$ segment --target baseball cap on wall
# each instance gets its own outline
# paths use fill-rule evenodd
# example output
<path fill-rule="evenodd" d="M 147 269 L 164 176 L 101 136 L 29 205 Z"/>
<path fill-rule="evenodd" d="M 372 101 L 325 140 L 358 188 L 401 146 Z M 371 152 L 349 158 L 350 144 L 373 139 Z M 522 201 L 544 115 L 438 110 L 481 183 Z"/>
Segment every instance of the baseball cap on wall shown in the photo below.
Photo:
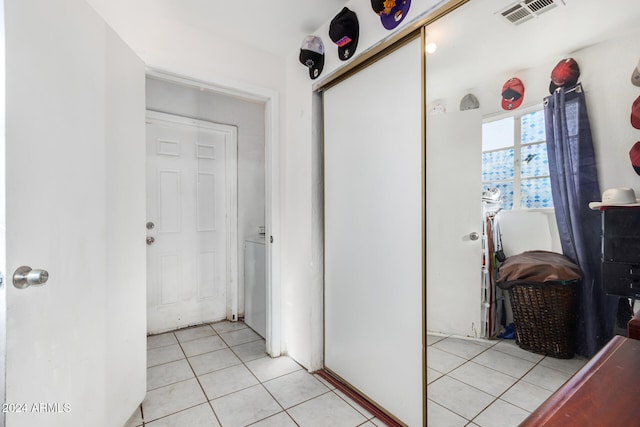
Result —
<path fill-rule="evenodd" d="M 344 61 L 349 59 L 355 54 L 359 37 L 359 25 L 356 13 L 345 7 L 331 20 L 329 31 L 329 35 L 331 39 L 338 47 L 338 56 L 340 60 Z"/>
<path fill-rule="evenodd" d="M 632 147 L 629 152 L 629 155 L 632 166 L 637 174 L 640 175 L 640 141 L 637 141 Z"/>
<path fill-rule="evenodd" d="M 551 94 L 560 87 L 568 88 L 577 84 L 580 74 L 580 70 L 576 61 L 572 58 L 567 58 L 560 61 L 554 68 L 551 73 L 551 80 L 549 90 Z"/>
<path fill-rule="evenodd" d="M 375 13 L 380 16 L 382 25 L 388 30 L 396 28 L 406 16 L 409 10 L 411 4 L 411 0 L 371 0 L 371 5 Z"/>
<path fill-rule="evenodd" d="M 479 107 L 479 102 L 477 98 L 473 94 L 469 93 L 468 93 L 461 99 L 460 104 L 460 111 L 464 111 L 474 109 L 478 109 Z"/>
<path fill-rule="evenodd" d="M 640 95 L 634 102 L 632 106 L 631 117 L 630 116 L 631 125 L 636 129 L 640 129 Z"/>
<path fill-rule="evenodd" d="M 308 35 L 304 39 L 300 49 L 299 60 L 302 64 L 308 67 L 310 79 L 316 79 L 321 74 L 324 64 L 324 46 L 322 41 L 318 36 Z"/>
<path fill-rule="evenodd" d="M 521 80 L 517 78 L 513 77 L 505 82 L 502 88 L 502 108 L 505 110 L 512 110 L 517 108 L 523 103 L 525 89 L 523 84 Z"/>
<path fill-rule="evenodd" d="M 636 67 L 635 67 L 631 77 L 631 81 L 633 85 L 638 86 L 640 86 L 640 60 L 638 64 Z"/>

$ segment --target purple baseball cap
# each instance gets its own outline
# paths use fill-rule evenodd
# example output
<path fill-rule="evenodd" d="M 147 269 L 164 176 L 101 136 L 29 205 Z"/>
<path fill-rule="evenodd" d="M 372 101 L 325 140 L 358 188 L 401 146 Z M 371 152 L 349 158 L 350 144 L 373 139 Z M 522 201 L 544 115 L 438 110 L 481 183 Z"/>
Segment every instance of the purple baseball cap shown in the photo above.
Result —
<path fill-rule="evenodd" d="M 371 4 L 374 12 L 380 16 L 382 25 L 388 30 L 396 28 L 406 16 L 409 10 L 411 4 L 411 0 L 371 0 Z"/>

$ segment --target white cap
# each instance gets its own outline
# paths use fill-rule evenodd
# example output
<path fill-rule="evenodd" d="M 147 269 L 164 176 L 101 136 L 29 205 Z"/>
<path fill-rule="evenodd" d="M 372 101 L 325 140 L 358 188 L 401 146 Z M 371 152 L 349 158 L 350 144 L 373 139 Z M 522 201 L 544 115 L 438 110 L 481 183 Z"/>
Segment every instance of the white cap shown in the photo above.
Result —
<path fill-rule="evenodd" d="M 632 74 L 631 79 L 632 84 L 640 87 L 640 61 L 639 61 Z"/>
<path fill-rule="evenodd" d="M 307 50 L 323 55 L 324 53 L 324 46 L 322 41 L 320 37 L 309 35 L 304 38 L 301 48 L 303 50 Z"/>

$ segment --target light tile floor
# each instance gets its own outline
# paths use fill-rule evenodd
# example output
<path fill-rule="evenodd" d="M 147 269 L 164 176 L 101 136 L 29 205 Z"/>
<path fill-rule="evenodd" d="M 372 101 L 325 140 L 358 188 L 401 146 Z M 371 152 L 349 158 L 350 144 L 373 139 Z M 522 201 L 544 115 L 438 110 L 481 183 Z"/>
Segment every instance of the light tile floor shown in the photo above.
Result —
<path fill-rule="evenodd" d="M 579 357 L 566 360 L 543 356 L 520 349 L 512 340 L 490 341 L 434 335 L 427 335 L 427 371 L 428 427 L 458 427 L 468 426 L 491 427 L 515 427 L 586 363 L 586 359 Z"/>
<path fill-rule="evenodd" d="M 289 357 L 271 358 L 265 353 L 265 341 L 242 322 L 231 323 L 224 321 L 149 337 L 147 341 L 147 396 L 125 426 L 176 427 L 232 426 L 372 427 L 385 425 L 371 414 L 318 376 L 310 374 Z M 583 357 L 566 360 L 545 357 L 522 350 L 510 340 L 498 341 L 477 340 L 431 334 L 427 338 L 428 426 L 433 427 L 477 426 L 482 427 L 515 427 L 582 366 L 587 362 Z"/>
<path fill-rule="evenodd" d="M 224 321 L 149 337 L 147 341 L 147 395 L 141 406 L 131 417 L 125 427 L 149 426 L 154 427 L 232 427 L 236 426 L 277 427 L 297 426 L 310 427 L 342 426 L 347 427 L 372 427 L 384 425 L 371 414 L 318 376 L 310 374 L 289 357 L 270 358 L 265 352 L 265 341 L 242 322 L 233 323 Z"/>

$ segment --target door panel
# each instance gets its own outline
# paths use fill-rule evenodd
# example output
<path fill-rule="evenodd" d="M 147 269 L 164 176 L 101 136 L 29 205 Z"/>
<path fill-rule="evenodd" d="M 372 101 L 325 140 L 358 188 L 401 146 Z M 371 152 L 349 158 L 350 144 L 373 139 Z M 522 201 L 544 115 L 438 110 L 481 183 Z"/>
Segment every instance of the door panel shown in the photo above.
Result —
<path fill-rule="evenodd" d="M 145 270 L 141 266 L 145 263 L 144 225 L 144 65 L 85 2 L 73 0 L 5 0 L 6 69 L 6 137 L 5 144 L 6 204 L 6 272 L 9 280 L 3 290 L 6 296 L 6 400 L 23 410 L 6 413 L 6 424 L 12 426 L 104 426 L 123 425 L 144 397 L 146 390 Z M 20 265 L 46 269 L 51 274 L 45 286 L 16 289 L 9 278 Z"/>
<path fill-rule="evenodd" d="M 234 214 L 229 207 L 230 200 L 236 199 L 227 193 L 236 181 L 228 172 L 235 169 L 234 165 L 227 165 L 227 150 L 235 150 L 237 134 L 236 128 L 159 113 L 149 112 L 147 124 L 147 220 L 155 225 L 146 232 L 154 241 L 148 248 L 148 331 L 158 332 L 226 318 L 229 311 L 229 290 L 236 292 L 236 282 L 231 271 L 229 243 L 231 230 L 227 223 L 229 217 Z"/>
<path fill-rule="evenodd" d="M 421 89 L 421 67 L 420 40 L 415 40 L 324 92 L 325 252 L 325 366 L 400 420 L 411 426 L 423 425 L 424 396 L 423 383 L 423 217 Z"/>
<path fill-rule="evenodd" d="M 481 316 L 481 266 L 482 252 L 481 239 L 472 240 L 469 233 L 476 232 L 482 235 L 482 220 L 480 196 L 482 119 L 479 109 L 427 116 L 427 312 L 427 326 L 429 331 L 466 336 L 480 337 L 482 333 Z"/>

